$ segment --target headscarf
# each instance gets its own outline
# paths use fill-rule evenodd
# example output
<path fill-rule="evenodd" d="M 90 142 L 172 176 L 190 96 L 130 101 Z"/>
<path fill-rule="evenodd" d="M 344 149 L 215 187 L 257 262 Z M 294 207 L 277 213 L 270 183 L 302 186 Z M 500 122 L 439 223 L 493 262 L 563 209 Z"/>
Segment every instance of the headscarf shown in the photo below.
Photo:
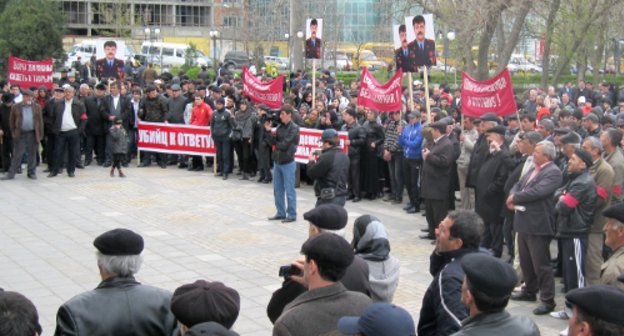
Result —
<path fill-rule="evenodd" d="M 389 258 L 390 248 L 386 230 L 384 226 L 378 218 L 370 215 L 363 215 L 355 220 L 354 227 L 354 236 L 351 244 L 354 249 L 356 254 L 367 260 L 376 261 L 383 261 Z"/>

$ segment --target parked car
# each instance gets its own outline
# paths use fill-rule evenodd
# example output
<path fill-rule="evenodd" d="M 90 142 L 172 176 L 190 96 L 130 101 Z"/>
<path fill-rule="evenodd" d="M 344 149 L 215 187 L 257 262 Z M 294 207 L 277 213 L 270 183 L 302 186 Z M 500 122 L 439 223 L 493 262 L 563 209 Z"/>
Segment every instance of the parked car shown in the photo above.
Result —
<path fill-rule="evenodd" d="M 178 43 L 152 42 L 144 42 L 141 46 L 141 54 L 145 56 L 149 60 L 158 59 L 158 62 L 153 61 L 153 63 L 160 64 L 164 67 L 175 66 L 180 66 L 186 63 L 187 53 L 190 47 L 190 44 Z M 212 66 L 213 62 L 212 59 L 203 54 L 200 50 L 193 50 L 194 54 L 192 55 L 188 55 L 193 62 L 198 65 Z"/>
<path fill-rule="evenodd" d="M 266 63 L 270 63 L 277 67 L 277 69 L 283 71 L 289 69 L 288 58 L 272 56 L 264 56 L 264 62 Z"/>
<path fill-rule="evenodd" d="M 342 71 L 347 71 L 352 69 L 352 63 L 351 61 L 345 52 L 340 50 L 334 51 L 326 51 L 324 55 L 324 67 L 329 70 L 336 69 Z"/>
<path fill-rule="evenodd" d="M 226 52 L 225 58 L 224 56 L 223 64 L 226 69 L 231 71 L 235 69 L 242 69 L 243 65 L 247 65 L 253 60 L 252 56 L 243 51 L 233 51 Z"/>
<path fill-rule="evenodd" d="M 509 62 L 507 66 L 510 72 L 513 73 L 521 72 L 540 73 L 543 71 L 541 67 L 530 62 L 525 58 L 521 55 L 512 55 Z"/>
<path fill-rule="evenodd" d="M 431 66 L 430 69 L 432 71 L 437 71 L 444 72 L 445 70 L 445 64 L 443 61 L 439 60 L 438 59 L 435 66 Z M 455 73 L 456 71 L 457 70 L 453 67 L 449 65 L 447 65 L 446 68 L 446 72 L 449 73 Z"/>

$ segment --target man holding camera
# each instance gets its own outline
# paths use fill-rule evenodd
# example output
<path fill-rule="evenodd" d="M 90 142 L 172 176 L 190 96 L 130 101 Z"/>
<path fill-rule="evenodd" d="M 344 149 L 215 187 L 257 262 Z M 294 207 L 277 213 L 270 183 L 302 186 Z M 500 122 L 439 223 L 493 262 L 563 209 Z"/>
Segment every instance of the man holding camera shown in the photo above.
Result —
<path fill-rule="evenodd" d="M 339 140 L 337 131 L 333 129 L 326 129 L 322 134 L 321 138 L 322 144 L 322 151 L 315 151 L 310 154 L 307 169 L 307 175 L 315 181 L 314 184 L 315 194 L 317 198 L 316 206 L 322 204 L 331 203 L 344 206 L 346 202 L 347 188 L 347 181 L 349 169 L 349 159 L 339 146 Z"/>

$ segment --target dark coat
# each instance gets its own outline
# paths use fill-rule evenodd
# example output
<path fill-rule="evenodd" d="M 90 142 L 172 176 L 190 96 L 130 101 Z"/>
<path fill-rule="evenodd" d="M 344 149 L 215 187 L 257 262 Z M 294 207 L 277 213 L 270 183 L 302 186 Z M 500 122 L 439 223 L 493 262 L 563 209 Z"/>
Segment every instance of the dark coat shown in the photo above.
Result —
<path fill-rule="evenodd" d="M 557 236 L 564 238 L 587 238 L 592 224 L 596 201 L 596 185 L 591 175 L 586 170 L 578 173 L 570 174 L 568 183 L 555 194 L 555 198 L 558 200 L 555 206 L 556 216 Z"/>
<path fill-rule="evenodd" d="M 488 154 L 486 160 L 482 165 L 477 176 L 477 181 L 475 191 L 475 211 L 481 216 L 485 223 L 493 224 L 497 225 L 502 224 L 501 211 L 505 204 L 505 193 L 504 188 L 512 163 L 511 159 L 506 148 L 502 147 L 500 151 L 492 154 Z"/>
<path fill-rule="evenodd" d="M 296 282 L 289 279 L 285 279 L 281 288 L 274 292 L 267 307 L 267 315 L 273 324 L 279 318 L 283 311 L 285 306 L 291 302 L 300 295 L 306 291 L 306 288 Z M 369 279 L 369 267 L 366 261 L 360 257 L 356 255 L 352 263 L 347 269 L 344 276 L 340 281 L 348 290 L 362 293 L 370 297 L 371 293 Z"/>
<path fill-rule="evenodd" d="M 99 98 L 94 96 L 86 98 L 84 102 L 87 114 L 87 118 L 85 130 L 86 134 L 91 135 L 104 135 L 106 132 L 106 122 L 103 117 L 105 113 L 106 104 L 104 102 L 104 97 Z"/>
<path fill-rule="evenodd" d="M 314 181 L 315 196 L 319 197 L 321 193 L 321 189 L 328 188 L 335 188 L 335 196 L 344 196 L 348 194 L 347 187 L 347 182 L 348 178 L 350 161 L 346 154 L 339 147 L 333 147 L 323 150 L 317 161 L 309 161 L 307 167 L 307 176 Z"/>
<path fill-rule="evenodd" d="M 452 336 L 496 336 L 501 335 L 501 331 L 504 331 L 504 334 L 518 336 L 539 336 L 540 332 L 536 324 L 529 317 L 523 316 L 512 316 L 506 311 L 494 313 L 481 313 L 475 316 L 472 316 L 462 321 L 462 329 Z"/>
<path fill-rule="evenodd" d="M 321 57 L 321 46 L 322 42 L 320 38 L 316 37 L 318 38 L 310 38 L 306 40 L 305 49 L 305 57 L 308 59 L 320 59 Z M 312 40 L 314 40 L 314 47 Z"/>
<path fill-rule="evenodd" d="M 404 73 L 411 72 L 412 72 L 414 68 L 413 65 L 413 60 L 415 57 L 410 58 L 410 52 L 409 48 L 405 48 L 407 49 L 407 54 L 406 56 L 402 48 L 397 48 L 399 49 L 395 49 L 395 57 L 396 69 L 402 69 Z"/>
<path fill-rule="evenodd" d="M 21 102 L 20 103 L 14 104 L 11 109 L 9 121 L 10 123 L 11 134 L 14 139 L 19 139 L 21 135 L 21 131 L 23 116 L 22 110 L 25 103 Z M 40 105 L 33 101 L 31 105 L 32 107 L 33 119 L 33 123 L 35 135 L 35 139 L 38 144 L 42 139 L 44 134 L 43 131 L 43 122 L 42 111 Z"/>
<path fill-rule="evenodd" d="M 546 166 L 530 181 L 528 180 L 532 174 L 532 170 L 527 173 L 512 189 L 509 194 L 513 196 L 514 204 L 526 207 L 525 211 L 515 211 L 514 218 L 514 228 L 516 232 L 533 235 L 550 236 L 554 236 L 555 232 L 554 227 L 554 192 L 561 186 L 562 174 L 557 166 L 552 162 Z"/>
<path fill-rule="evenodd" d="M 102 281 L 96 289 L 79 294 L 63 304 L 59 309 L 57 314 L 55 336 L 64 336 L 68 335 L 81 336 L 140 335 L 167 336 L 172 335 L 177 322 L 170 310 L 171 294 L 167 291 L 157 288 L 140 284 L 132 277 L 116 277 Z"/>
<path fill-rule="evenodd" d="M 366 133 L 364 129 L 360 125 L 356 120 L 351 126 L 344 124 L 341 131 L 347 131 L 350 142 L 348 150 L 348 156 L 351 158 L 360 158 L 360 155 L 363 149 L 366 145 Z"/>
<path fill-rule="evenodd" d="M 421 197 L 425 199 L 442 200 L 447 200 L 452 177 L 451 172 L 454 152 L 453 145 L 448 136 L 444 135 L 436 143 L 431 146 L 428 157 L 423 162 L 423 166 L 421 180 Z"/>
<path fill-rule="evenodd" d="M 123 127 L 117 128 L 114 126 L 109 129 L 109 133 L 111 138 L 112 145 L 111 152 L 114 154 L 126 154 L 128 150 L 128 136 L 126 131 Z"/>
<path fill-rule="evenodd" d="M 266 140 L 270 144 L 275 146 L 273 153 L 273 161 L 278 164 L 287 164 L 294 161 L 294 157 L 299 141 L 300 136 L 299 127 L 292 121 L 285 125 L 280 123 L 277 128 L 275 134 L 268 137 Z"/>
<path fill-rule="evenodd" d="M 125 121 L 129 114 L 132 108 L 130 98 L 129 100 L 126 96 L 120 95 L 118 105 L 119 111 L 113 111 L 113 97 L 109 95 L 104 98 L 105 107 L 102 112 L 103 112 L 101 117 L 105 120 L 105 126 L 107 130 L 114 122 L 109 118 L 112 116 L 119 117 Z"/>
<path fill-rule="evenodd" d="M 485 134 L 480 134 L 473 148 L 473 151 L 471 155 L 466 180 L 466 186 L 471 188 L 475 188 L 477 179 L 478 172 L 487 155 L 489 154 L 489 146 Z"/>
<path fill-rule="evenodd" d="M 142 121 L 151 122 L 164 122 L 168 109 L 166 98 L 160 95 L 153 99 L 148 97 L 146 97 L 140 101 L 139 107 L 139 111 L 138 116 Z"/>
<path fill-rule="evenodd" d="M 100 79 L 106 79 L 111 78 L 120 79 L 124 79 L 125 75 L 124 68 L 124 64 L 123 60 L 117 59 L 113 60 L 113 65 L 111 68 L 108 64 L 106 58 L 96 60 L 95 66 L 96 70 L 96 77 Z"/>
<path fill-rule="evenodd" d="M 424 51 L 420 51 L 416 39 L 408 44 L 408 49 L 410 52 L 410 59 L 412 59 L 412 72 L 418 72 L 418 67 L 423 65 L 430 66 L 436 64 L 436 56 L 435 41 L 429 39 L 425 39 L 424 44 Z"/>

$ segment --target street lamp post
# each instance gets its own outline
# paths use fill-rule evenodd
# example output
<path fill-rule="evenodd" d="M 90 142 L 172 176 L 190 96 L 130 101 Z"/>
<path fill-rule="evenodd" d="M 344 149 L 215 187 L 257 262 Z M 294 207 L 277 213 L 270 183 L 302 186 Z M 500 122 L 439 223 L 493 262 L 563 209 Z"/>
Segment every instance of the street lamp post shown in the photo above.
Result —
<path fill-rule="evenodd" d="M 217 30 L 210 30 L 209 34 L 213 41 L 213 56 L 215 68 L 218 64 L 217 56 L 217 52 L 216 47 L 217 49 L 217 44 L 216 42 L 219 35 L 219 31 Z"/>
<path fill-rule="evenodd" d="M 150 63 L 153 63 L 154 56 L 153 43 L 157 37 L 158 36 L 159 36 L 161 32 L 160 28 L 154 28 L 146 27 L 144 30 L 146 36 L 149 36 L 150 46 L 148 52 L 150 56 Z M 159 54 L 161 71 L 162 71 L 162 55 L 160 55 Z"/>
<path fill-rule="evenodd" d="M 305 55 L 303 52 L 303 45 L 299 42 L 303 41 L 304 35 L 303 31 L 299 31 L 298 30 L 297 35 L 298 40 L 293 49 L 297 51 L 297 55 L 299 55 L 299 60 L 302 61 L 302 68 L 305 69 Z"/>

